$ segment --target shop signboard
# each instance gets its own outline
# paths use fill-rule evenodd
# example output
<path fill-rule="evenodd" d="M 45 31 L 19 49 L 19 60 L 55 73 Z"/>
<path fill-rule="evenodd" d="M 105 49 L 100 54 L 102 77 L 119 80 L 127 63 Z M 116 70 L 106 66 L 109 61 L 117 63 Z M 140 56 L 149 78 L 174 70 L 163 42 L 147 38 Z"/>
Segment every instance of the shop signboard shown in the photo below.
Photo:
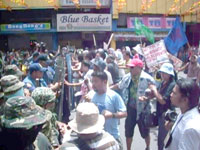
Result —
<path fill-rule="evenodd" d="M 151 29 L 168 29 L 170 30 L 173 26 L 176 19 L 175 17 L 138 17 L 138 18 L 143 24 L 147 26 Z M 135 18 L 137 17 L 127 17 L 127 28 L 134 28 Z"/>
<path fill-rule="evenodd" d="M 151 45 L 144 48 L 142 48 L 145 59 L 147 65 L 150 70 L 150 72 L 153 72 L 160 68 L 161 65 L 165 62 L 169 62 L 169 60 L 166 48 L 163 40 L 161 40 Z"/>
<path fill-rule="evenodd" d="M 80 0 L 79 3 L 81 7 L 85 7 L 83 6 L 88 7 L 96 7 L 96 5 L 97 5 L 95 0 Z M 66 6 L 75 7 L 75 6 L 72 0 L 60 0 L 60 5 L 62 6 Z M 110 7 L 111 0 L 100 0 L 101 6 L 102 7 Z"/>
<path fill-rule="evenodd" d="M 68 32 L 85 31 L 111 31 L 112 27 L 112 21 L 111 14 L 57 14 L 57 31 L 60 32 Z"/>
<path fill-rule="evenodd" d="M 51 27 L 50 23 L 18 23 L 16 24 L 2 24 L 0 25 L 1 27 L 1 31 L 5 32 L 8 31 L 29 31 L 44 30 L 50 30 L 51 28 Z"/>

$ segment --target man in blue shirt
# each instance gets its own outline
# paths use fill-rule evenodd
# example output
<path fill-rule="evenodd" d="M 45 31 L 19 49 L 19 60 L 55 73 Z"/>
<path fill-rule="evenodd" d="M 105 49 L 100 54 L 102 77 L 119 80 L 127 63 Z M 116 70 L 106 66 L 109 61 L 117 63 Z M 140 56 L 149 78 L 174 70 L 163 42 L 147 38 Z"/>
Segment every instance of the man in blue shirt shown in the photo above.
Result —
<path fill-rule="evenodd" d="M 115 92 L 114 91 L 107 88 L 107 82 L 108 78 L 105 72 L 94 72 L 92 75 L 92 85 L 95 92 L 96 92 L 93 98 L 92 97 L 92 102 L 96 104 L 98 107 L 99 111 L 105 118 L 106 119 L 104 127 L 105 131 L 106 131 L 112 135 L 119 143 L 120 147 L 120 149 L 123 149 L 120 137 L 119 128 L 119 119 L 127 116 L 126 109 L 125 105 L 120 95 Z"/>
<path fill-rule="evenodd" d="M 25 88 L 29 90 L 29 92 L 31 92 L 37 87 L 47 87 L 47 85 L 43 78 L 43 71 L 44 73 L 46 69 L 42 67 L 39 63 L 34 63 L 30 65 L 29 70 L 29 74 L 23 81 L 25 84 Z"/>

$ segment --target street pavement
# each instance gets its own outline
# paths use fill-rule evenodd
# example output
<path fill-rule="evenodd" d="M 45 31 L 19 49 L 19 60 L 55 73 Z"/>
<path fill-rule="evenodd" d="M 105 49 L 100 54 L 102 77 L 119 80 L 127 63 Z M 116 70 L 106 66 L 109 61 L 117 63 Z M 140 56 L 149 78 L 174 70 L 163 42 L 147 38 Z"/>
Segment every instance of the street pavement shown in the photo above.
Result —
<path fill-rule="evenodd" d="M 138 126 L 136 125 L 134 132 L 133 142 L 132 143 L 131 150 L 145 150 L 146 146 L 145 142 L 142 138 L 139 132 Z M 150 146 L 151 150 L 157 150 L 157 128 L 151 128 L 150 132 L 151 142 Z M 121 119 L 120 122 L 120 133 L 123 144 L 124 149 L 122 150 L 127 150 L 126 147 L 125 131 L 124 127 L 125 121 L 125 119 Z"/>

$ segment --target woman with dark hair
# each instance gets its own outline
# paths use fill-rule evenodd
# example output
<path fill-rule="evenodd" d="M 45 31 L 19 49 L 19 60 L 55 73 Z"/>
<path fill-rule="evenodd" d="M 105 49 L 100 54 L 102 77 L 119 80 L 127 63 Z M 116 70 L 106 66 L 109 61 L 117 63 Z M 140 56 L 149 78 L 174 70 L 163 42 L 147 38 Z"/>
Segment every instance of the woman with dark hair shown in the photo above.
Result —
<path fill-rule="evenodd" d="M 199 88 L 195 82 L 191 79 L 179 79 L 176 84 L 171 95 L 171 103 L 175 106 L 180 108 L 181 112 L 177 118 L 177 119 L 173 126 L 171 131 L 171 135 L 168 141 L 166 146 L 166 150 L 200 150 L 200 111 L 199 98 L 200 92 Z"/>
<path fill-rule="evenodd" d="M 156 85 L 150 85 L 149 87 L 152 92 L 153 96 L 156 98 L 157 102 L 157 106 L 156 111 L 158 119 L 158 150 L 163 150 L 164 144 L 164 140 L 166 136 L 168 131 L 165 128 L 165 119 L 164 115 L 166 111 L 173 108 L 171 105 L 170 99 L 170 95 L 175 85 L 174 75 L 175 77 L 173 65 L 170 63 L 165 63 L 160 67 L 159 71 L 161 76 L 161 83 L 157 90 Z"/>

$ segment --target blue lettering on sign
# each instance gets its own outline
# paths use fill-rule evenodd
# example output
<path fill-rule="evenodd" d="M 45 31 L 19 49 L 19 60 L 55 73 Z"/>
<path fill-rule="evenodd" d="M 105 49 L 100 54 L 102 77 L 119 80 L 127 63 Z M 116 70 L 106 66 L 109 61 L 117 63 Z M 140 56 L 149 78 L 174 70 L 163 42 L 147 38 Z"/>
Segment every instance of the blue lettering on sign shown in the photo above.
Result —
<path fill-rule="evenodd" d="M 161 26 L 161 21 L 159 20 L 150 20 L 149 22 L 150 26 L 159 27 Z"/>
<path fill-rule="evenodd" d="M 109 18 L 107 17 L 102 17 L 102 15 L 100 15 L 97 17 L 90 17 L 86 15 L 82 17 L 82 21 L 85 23 L 98 23 L 102 25 L 105 23 L 108 23 L 109 22 Z"/>
<path fill-rule="evenodd" d="M 79 17 L 72 17 L 72 15 L 68 15 L 70 16 L 62 16 L 60 19 L 61 22 L 64 23 L 74 23 L 79 22 Z"/>
<path fill-rule="evenodd" d="M 173 26 L 175 22 L 175 20 L 167 20 L 167 26 Z"/>

